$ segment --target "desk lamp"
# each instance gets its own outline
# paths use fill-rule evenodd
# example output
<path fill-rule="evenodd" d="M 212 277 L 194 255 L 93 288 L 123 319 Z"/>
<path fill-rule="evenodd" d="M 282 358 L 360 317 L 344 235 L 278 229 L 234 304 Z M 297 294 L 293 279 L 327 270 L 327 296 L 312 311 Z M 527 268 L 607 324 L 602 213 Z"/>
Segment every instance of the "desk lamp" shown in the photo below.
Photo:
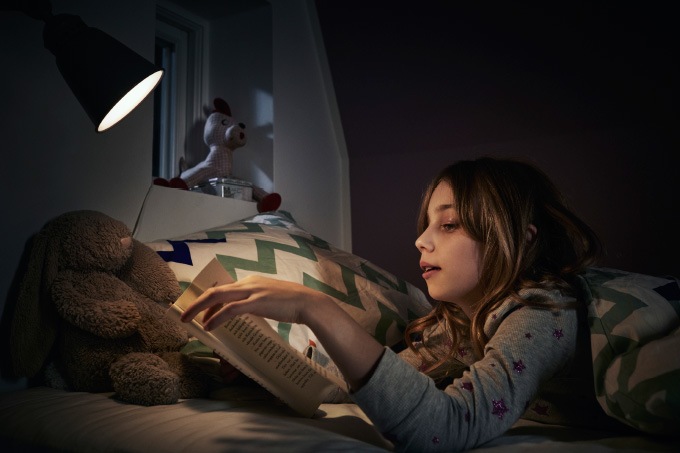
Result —
<path fill-rule="evenodd" d="M 160 81 L 163 75 L 163 69 L 156 66 L 120 42 L 100 30 L 86 25 L 79 16 L 67 14 L 53 14 L 50 1 L 3 0 L 1 5 L 3 10 L 19 10 L 33 18 L 44 21 L 43 38 L 45 47 L 55 55 L 57 67 L 68 85 L 95 126 L 97 132 L 102 132 L 110 128 L 129 113 L 150 94 Z"/>

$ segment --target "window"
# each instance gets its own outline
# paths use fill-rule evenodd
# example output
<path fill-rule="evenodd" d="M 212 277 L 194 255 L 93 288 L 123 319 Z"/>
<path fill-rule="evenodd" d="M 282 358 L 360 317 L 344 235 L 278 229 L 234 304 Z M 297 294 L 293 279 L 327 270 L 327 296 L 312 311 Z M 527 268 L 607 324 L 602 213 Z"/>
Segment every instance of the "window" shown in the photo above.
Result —
<path fill-rule="evenodd" d="M 188 149 L 202 146 L 202 137 L 197 137 L 191 133 L 194 125 L 203 119 L 204 89 L 207 85 L 205 65 L 207 61 L 207 25 L 197 18 L 191 18 L 167 7 L 158 5 L 156 13 L 155 63 L 165 69 L 165 74 L 155 95 L 154 107 L 153 175 L 169 179 L 179 174 L 179 159 L 184 157 Z"/>

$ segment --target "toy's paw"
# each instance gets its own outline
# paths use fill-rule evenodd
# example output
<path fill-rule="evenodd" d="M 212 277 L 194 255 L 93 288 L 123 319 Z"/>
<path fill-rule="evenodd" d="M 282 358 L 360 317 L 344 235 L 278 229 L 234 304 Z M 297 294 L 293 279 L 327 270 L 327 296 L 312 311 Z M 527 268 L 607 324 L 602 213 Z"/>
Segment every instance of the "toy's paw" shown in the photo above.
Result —
<path fill-rule="evenodd" d="M 188 186 L 184 180 L 178 177 L 174 177 L 169 181 L 170 187 L 184 190 L 188 190 Z"/>
<path fill-rule="evenodd" d="M 208 373 L 204 370 L 205 362 L 200 365 L 192 360 L 189 356 L 178 351 L 172 352 L 159 353 L 159 356 L 167 362 L 171 370 L 179 376 L 180 398 L 192 398 L 207 397 L 209 390 L 209 386 L 212 379 Z"/>
<path fill-rule="evenodd" d="M 112 364 L 109 371 L 116 397 L 125 402 L 147 406 L 172 404 L 177 402 L 180 396 L 179 377 L 171 371 L 167 363 L 159 357 L 150 353 L 130 353 L 121 357 Z"/>
<path fill-rule="evenodd" d="M 185 181 L 178 177 L 175 177 L 169 180 L 164 178 L 158 177 L 153 179 L 153 185 L 156 185 L 166 187 L 176 188 L 184 190 L 188 190 L 188 186 Z"/>
<path fill-rule="evenodd" d="M 278 193 L 270 193 L 261 199 L 257 204 L 257 209 L 259 213 L 273 211 L 277 210 L 281 204 L 282 198 Z"/>
<path fill-rule="evenodd" d="M 83 275 L 69 271 L 64 271 L 52 282 L 51 297 L 58 314 L 66 321 L 75 326 L 98 337 L 113 339 L 127 338 L 137 331 L 141 316 L 136 304 L 132 301 L 123 299 L 105 301 L 104 297 L 114 296 L 114 291 L 120 291 L 118 295 L 130 299 L 136 297 L 130 288 L 114 276 L 101 273 L 95 273 Z M 108 288 L 108 293 L 101 293 L 102 288 Z M 81 287 L 76 288 L 74 282 L 78 283 Z"/>
<path fill-rule="evenodd" d="M 167 179 L 159 177 L 157 177 L 153 179 L 153 185 L 163 186 L 164 187 L 170 187 L 170 183 Z"/>
<path fill-rule="evenodd" d="M 127 300 L 117 300 L 115 301 L 99 301 L 99 304 L 92 304 L 88 307 L 90 311 L 86 313 L 74 313 L 72 318 L 77 318 L 77 321 L 73 321 L 73 324 L 102 338 L 113 339 L 128 338 L 139 330 L 139 324 L 142 318 L 136 304 Z"/>

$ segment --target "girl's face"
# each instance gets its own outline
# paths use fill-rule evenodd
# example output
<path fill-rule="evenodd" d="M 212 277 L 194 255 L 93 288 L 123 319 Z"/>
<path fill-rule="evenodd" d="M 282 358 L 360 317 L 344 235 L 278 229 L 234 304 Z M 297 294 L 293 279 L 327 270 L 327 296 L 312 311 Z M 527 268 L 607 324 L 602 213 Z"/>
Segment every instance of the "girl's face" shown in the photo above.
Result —
<path fill-rule="evenodd" d="M 420 265 L 428 287 L 428 292 L 434 300 L 456 303 L 470 318 L 473 304 L 481 298 L 482 292 L 479 286 L 479 278 L 481 255 L 481 244 L 470 237 L 462 228 L 455 208 L 452 187 L 446 182 L 440 182 L 435 189 L 427 207 L 428 227 L 414 243 L 421 253 Z"/>

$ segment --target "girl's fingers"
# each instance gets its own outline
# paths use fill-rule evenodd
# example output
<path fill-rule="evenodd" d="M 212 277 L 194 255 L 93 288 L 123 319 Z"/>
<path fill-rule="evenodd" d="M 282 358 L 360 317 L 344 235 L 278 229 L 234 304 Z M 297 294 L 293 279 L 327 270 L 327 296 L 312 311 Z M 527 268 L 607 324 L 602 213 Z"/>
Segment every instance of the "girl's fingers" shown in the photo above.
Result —
<path fill-rule="evenodd" d="M 318 295 L 302 285 L 259 277 L 248 277 L 243 280 L 209 289 L 196 299 L 181 316 L 181 320 L 185 322 L 192 321 L 200 312 L 205 312 L 202 318 L 204 329 L 210 330 L 236 316 L 248 313 L 285 322 L 299 322 L 300 308 L 306 299 Z"/>
<path fill-rule="evenodd" d="M 210 309 L 215 306 L 219 309 L 224 304 L 234 300 L 238 300 L 240 295 L 238 291 L 233 291 L 233 289 L 229 288 L 232 285 L 225 285 L 223 286 L 209 289 L 198 297 L 181 316 L 181 320 L 185 322 L 190 321 L 199 313 L 202 311 Z"/>
<path fill-rule="evenodd" d="M 232 283 L 224 286 L 212 288 L 203 293 L 181 316 L 181 320 L 185 322 L 193 320 L 200 312 L 204 312 L 202 319 L 204 328 L 210 330 L 238 315 L 243 314 L 249 311 L 241 306 L 249 300 L 252 290 L 246 290 L 236 287 L 236 283 Z"/>
<path fill-rule="evenodd" d="M 225 305 L 223 304 L 216 304 L 211 306 L 206 309 L 203 317 L 204 321 L 211 318 L 213 316 Z"/>
<path fill-rule="evenodd" d="M 208 331 L 213 329 L 226 322 L 231 318 L 247 312 L 246 310 L 239 310 L 239 307 L 244 304 L 241 302 L 232 302 L 232 303 L 211 307 L 204 316 L 203 321 L 204 329 Z"/>

